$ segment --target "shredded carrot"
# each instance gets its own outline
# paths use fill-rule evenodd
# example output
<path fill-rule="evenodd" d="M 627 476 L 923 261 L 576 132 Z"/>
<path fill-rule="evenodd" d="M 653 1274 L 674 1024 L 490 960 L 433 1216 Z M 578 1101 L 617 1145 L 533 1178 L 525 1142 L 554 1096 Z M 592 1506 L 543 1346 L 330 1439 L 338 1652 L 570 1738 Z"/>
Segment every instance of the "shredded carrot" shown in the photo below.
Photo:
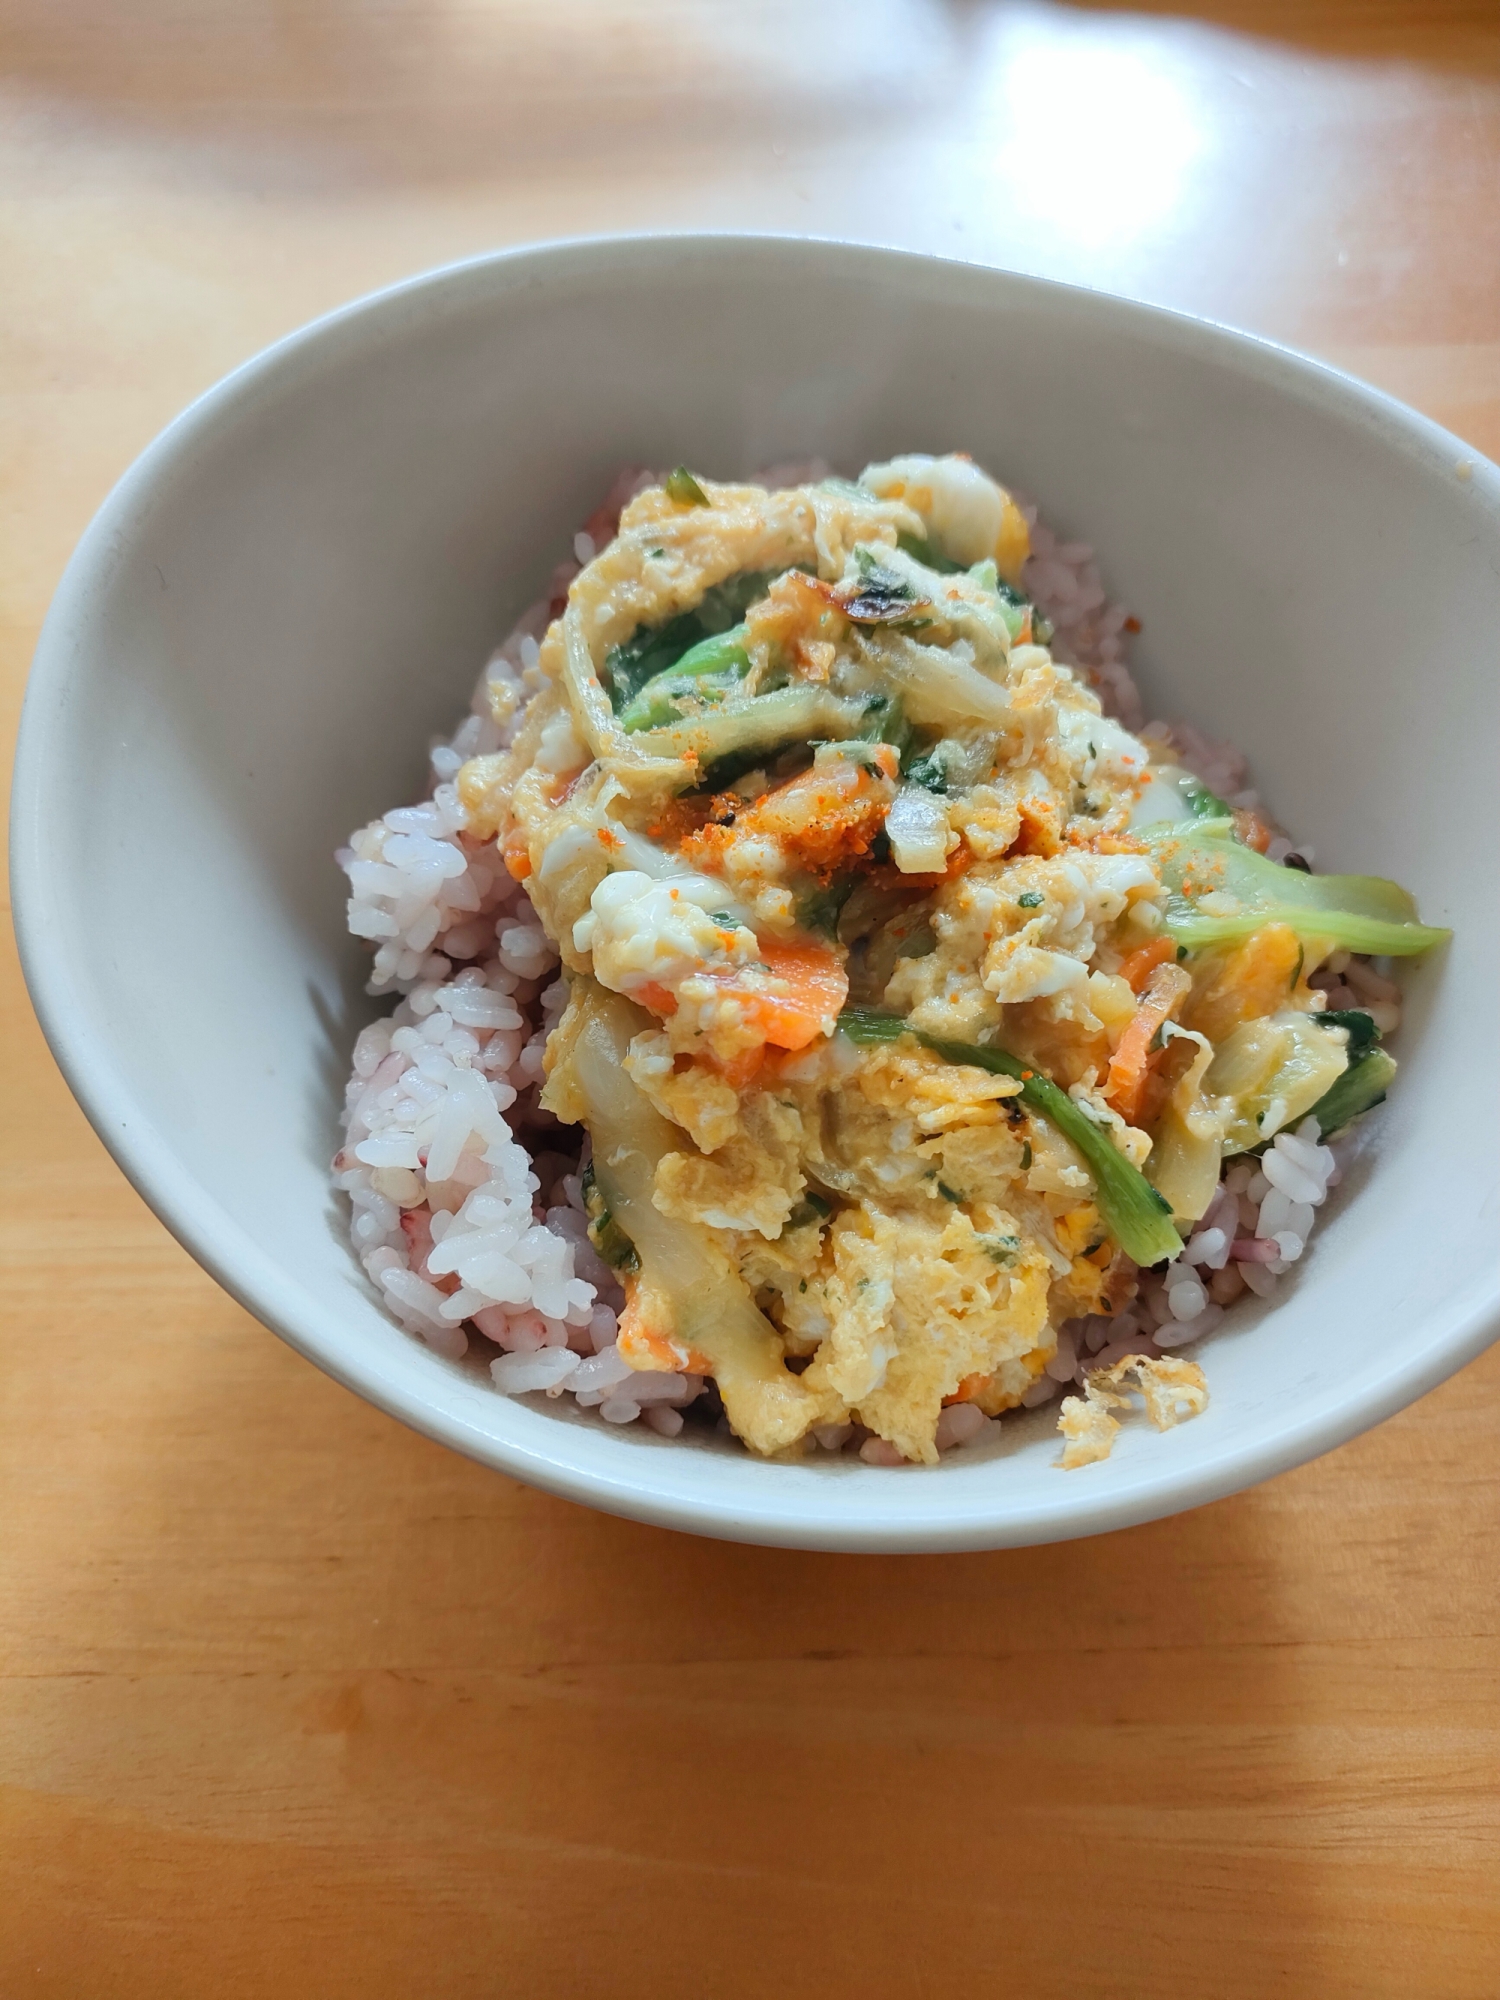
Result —
<path fill-rule="evenodd" d="M 952 1395 L 943 1398 L 944 1406 L 976 1400 L 991 1378 L 987 1373 L 971 1373 L 961 1379 Z"/>
<path fill-rule="evenodd" d="M 676 1013 L 678 1003 L 675 995 L 656 982 L 648 982 L 637 989 L 633 996 L 661 1018 L 668 1018 Z"/>
<path fill-rule="evenodd" d="M 723 994 L 736 1000 L 750 1044 L 732 1056 L 723 1058 L 706 1049 L 703 1056 L 735 1089 L 742 1089 L 760 1069 L 767 1045 L 790 1052 L 806 1048 L 840 1012 L 848 996 L 848 979 L 835 953 L 821 945 L 761 941 L 759 958 L 772 976 L 773 989 L 746 983 L 741 969 L 708 972 Z M 671 1018 L 678 1010 L 677 996 L 657 982 L 645 982 L 631 996 L 661 1018 Z"/>
<path fill-rule="evenodd" d="M 1232 813 L 1237 837 L 1246 845 L 1264 855 L 1275 835 L 1272 826 L 1257 810 L 1246 808 L 1238 808 Z"/>
<path fill-rule="evenodd" d="M 1111 1058 L 1103 1096 L 1128 1124 L 1137 1122 L 1155 1053 L 1151 1046 L 1161 1025 L 1175 1012 L 1191 989 L 1191 977 L 1176 964 L 1159 964 L 1153 972 Z"/>
<path fill-rule="evenodd" d="M 524 840 L 518 833 L 513 833 L 507 840 L 502 851 L 502 856 L 506 869 L 515 881 L 520 882 L 527 880 L 533 871 L 531 859 Z"/>
<path fill-rule="evenodd" d="M 713 1373 L 711 1363 L 700 1351 L 678 1340 L 660 1327 L 648 1322 L 649 1296 L 632 1275 L 625 1280 L 627 1303 L 621 1318 L 617 1341 L 620 1354 L 637 1371 L 674 1373 L 684 1371 L 705 1375 Z"/>
<path fill-rule="evenodd" d="M 1138 995 L 1149 977 L 1157 966 L 1175 957 L 1175 944 L 1169 936 L 1161 935 L 1130 953 L 1119 966 L 1119 974 Z"/>
<path fill-rule="evenodd" d="M 717 1058 L 710 1049 L 704 1052 L 703 1060 L 739 1094 L 758 1074 L 764 1063 L 766 1055 L 766 1043 L 758 1042 L 738 1051 L 733 1057 L 726 1059 Z"/>
<path fill-rule="evenodd" d="M 848 996 L 848 977 L 834 952 L 815 944 L 762 943 L 761 956 L 776 981 L 788 989 L 782 994 L 759 990 L 737 991 L 747 1024 L 773 1046 L 790 1050 L 804 1049 L 823 1031 L 824 1022 L 838 1015 Z"/>

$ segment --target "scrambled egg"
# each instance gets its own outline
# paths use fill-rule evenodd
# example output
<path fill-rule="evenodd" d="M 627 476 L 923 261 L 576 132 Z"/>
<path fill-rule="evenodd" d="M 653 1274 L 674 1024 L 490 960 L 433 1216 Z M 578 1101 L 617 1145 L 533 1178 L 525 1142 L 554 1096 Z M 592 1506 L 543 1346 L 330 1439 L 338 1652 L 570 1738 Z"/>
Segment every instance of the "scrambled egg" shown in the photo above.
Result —
<path fill-rule="evenodd" d="M 1208 1400 L 1202 1370 L 1195 1364 L 1173 1356 L 1156 1359 L 1128 1356 L 1111 1367 L 1093 1372 L 1088 1378 L 1084 1398 L 1065 1398 L 1058 1425 L 1066 1441 L 1061 1463 L 1068 1470 L 1108 1457 L 1120 1425 L 1111 1411 L 1129 1406 L 1131 1386 L 1140 1393 L 1148 1416 L 1157 1430 L 1164 1430 L 1190 1416 L 1200 1414 Z"/>
<path fill-rule="evenodd" d="M 933 1461 L 943 1406 L 969 1400 L 991 1415 L 1018 1403 L 1056 1351 L 1058 1326 L 1079 1314 L 1118 1312 L 1137 1287 L 1100 1146 L 1161 1213 L 1189 1222 L 1213 1190 L 1230 1127 L 1265 1138 L 1269 1106 L 1292 1118 L 1343 1064 L 1339 1038 L 1304 1025 L 1323 1002 L 1304 983 L 1318 956 L 1260 932 L 1177 973 L 1157 852 L 1136 825 L 1143 798 L 1183 802 L 1188 781 L 1102 713 L 1092 690 L 1048 652 L 1046 624 L 1021 592 L 1026 523 L 1011 498 L 969 460 L 906 457 L 847 481 L 773 491 L 674 478 L 627 505 L 616 538 L 577 576 L 541 650 L 540 686 L 512 750 L 465 765 L 458 782 L 474 833 L 497 840 L 563 957 L 572 999 L 548 1050 L 548 1107 L 591 1130 L 597 1197 L 629 1259 L 621 1350 L 636 1366 L 712 1372 L 738 1436 L 764 1454 L 794 1450 L 814 1426 L 856 1420 L 912 1461 Z M 1202 1406 L 1201 1378 L 1188 1363 L 1124 1361 L 1063 1407 L 1067 1465 L 1104 1455 L 1130 1372 L 1158 1424 Z M 1065 1097 L 1075 1121 L 1039 1109 L 1039 1079 Z"/>

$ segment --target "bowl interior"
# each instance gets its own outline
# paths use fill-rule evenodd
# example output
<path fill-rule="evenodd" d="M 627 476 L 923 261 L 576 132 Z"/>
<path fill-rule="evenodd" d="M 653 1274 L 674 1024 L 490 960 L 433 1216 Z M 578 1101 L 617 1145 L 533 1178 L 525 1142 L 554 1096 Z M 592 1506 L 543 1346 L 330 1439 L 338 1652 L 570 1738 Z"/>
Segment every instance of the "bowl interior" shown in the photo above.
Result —
<path fill-rule="evenodd" d="M 896 253 L 779 241 L 669 239 L 567 246 L 479 261 L 380 296 L 280 345 L 194 406 L 124 479 L 74 557 L 40 646 L 17 774 L 15 879 L 27 971 L 52 1043 L 98 1129 L 167 1223 L 240 1299 L 320 1364 L 388 1409 L 466 1451 L 580 1499 L 707 1532 L 810 1545 L 876 1548 L 981 1546 L 1082 1533 L 1155 1515 L 1240 1486 L 1354 1433 L 1450 1372 L 1493 1332 L 1495 1203 L 1492 864 L 1482 842 L 1454 834 L 1455 808 L 1489 796 L 1496 725 L 1500 477 L 1451 439 L 1362 387 L 1242 337 L 1100 296 Z M 504 1401 L 476 1368 L 442 1363 L 388 1321 L 351 1256 L 325 1179 L 348 1046 L 373 1004 L 362 997 L 363 952 L 342 934 L 342 881 L 330 857 L 350 829 L 418 788 L 426 740 L 463 710 L 476 672 L 622 463 L 690 463 L 718 477 L 818 453 L 842 470 L 908 449 L 964 449 L 1040 500 L 1054 526 L 1098 545 L 1109 584 L 1144 620 L 1135 662 L 1149 708 L 1239 741 L 1270 804 L 1328 866 L 1396 875 L 1457 939 L 1409 978 L 1402 1076 L 1295 1280 L 1272 1312 L 1240 1312 L 1201 1351 L 1214 1397 L 1207 1415 L 1161 1438 L 1133 1424 L 1106 1465 L 1061 1475 L 1048 1420 L 1007 1423 L 995 1444 L 921 1473 L 826 1461 L 784 1466 L 567 1417 L 548 1403 Z"/>

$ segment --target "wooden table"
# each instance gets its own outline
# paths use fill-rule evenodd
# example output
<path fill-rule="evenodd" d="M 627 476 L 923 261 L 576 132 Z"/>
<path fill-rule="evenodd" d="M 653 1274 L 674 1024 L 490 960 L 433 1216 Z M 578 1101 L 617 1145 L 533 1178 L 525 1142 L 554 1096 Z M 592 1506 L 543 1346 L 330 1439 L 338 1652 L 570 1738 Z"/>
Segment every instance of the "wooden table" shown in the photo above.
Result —
<path fill-rule="evenodd" d="M 407 1433 L 314 1372 L 221 1295 L 126 1188 L 47 1059 L 12 962 L 4 975 L 4 1393 L 0 1413 L 0 1993 L 8 2000 L 267 1996 L 1066 1995 L 1424 2000 L 1500 1993 L 1495 1456 L 1500 1446 L 1500 1350 L 1371 1436 L 1253 1492 L 1151 1528 L 1054 1549 L 937 1559 L 846 1559 L 717 1546 L 600 1518 L 516 1486 Z M 70 547 L 116 474 L 185 400 L 266 341 L 353 294 L 456 255 L 543 234 L 706 223 L 856 233 L 1085 280 L 1229 318 L 1352 364 L 1500 456 L 1500 16 L 1492 0 L 1225 0 L 1206 18 L 947 0 L 634 0 L 276 0 L 5 0 L 0 126 L 4 702 L 14 711 L 41 616 Z"/>

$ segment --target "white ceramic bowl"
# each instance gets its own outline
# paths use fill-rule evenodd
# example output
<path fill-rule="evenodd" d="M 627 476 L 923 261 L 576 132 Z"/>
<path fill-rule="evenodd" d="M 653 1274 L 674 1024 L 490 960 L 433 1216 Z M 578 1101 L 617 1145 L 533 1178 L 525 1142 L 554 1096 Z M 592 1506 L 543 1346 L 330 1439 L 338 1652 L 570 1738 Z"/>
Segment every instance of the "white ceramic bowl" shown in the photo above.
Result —
<path fill-rule="evenodd" d="M 318 1365 L 395 1416 L 485 1462 L 577 1501 L 706 1534 L 812 1547 L 926 1551 L 1043 1541 L 1131 1524 L 1231 1492 L 1343 1441 L 1439 1383 L 1496 1334 L 1497 974 L 1493 808 L 1500 586 L 1500 472 L 1409 410 L 1318 364 L 1214 326 L 1080 290 L 889 251 L 787 240 L 708 237 L 580 242 L 495 256 L 439 272 L 350 307 L 270 349 L 190 407 L 128 472 L 78 546 L 45 626 L 25 710 L 14 803 L 14 888 L 26 972 L 48 1038 L 86 1112 L 132 1181 L 183 1243 L 246 1306 Z M 443 1363 L 388 1321 L 350 1253 L 326 1180 L 347 1050 L 363 1018 L 363 952 L 344 935 L 336 843 L 420 783 L 426 739 L 462 710 L 476 672 L 622 462 L 689 463 L 717 477 L 816 453 L 849 471 L 898 451 L 959 448 L 1040 498 L 1055 525 L 1097 543 L 1110 583 L 1145 620 L 1136 662 L 1151 712 L 1186 716 L 1243 744 L 1270 803 L 1329 866 L 1397 876 L 1456 942 L 1410 974 L 1399 1084 L 1280 1303 L 1239 1309 L 1199 1353 L 1213 1390 L 1208 1413 L 1162 1437 L 1137 1421 L 1106 1464 L 1064 1475 L 1049 1410 L 1005 1422 L 995 1442 L 923 1471 L 827 1460 L 767 1465 L 730 1448 L 617 1430 L 537 1399 L 505 1401 L 478 1367 Z"/>

